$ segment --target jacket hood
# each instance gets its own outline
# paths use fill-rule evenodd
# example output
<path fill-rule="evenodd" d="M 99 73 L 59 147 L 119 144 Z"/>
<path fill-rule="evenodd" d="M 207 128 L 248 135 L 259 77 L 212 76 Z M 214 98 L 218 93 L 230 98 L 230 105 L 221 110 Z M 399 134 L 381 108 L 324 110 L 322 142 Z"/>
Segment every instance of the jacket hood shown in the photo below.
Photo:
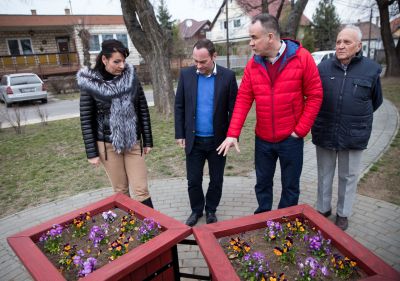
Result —
<path fill-rule="evenodd" d="M 281 39 L 286 43 L 286 47 L 283 58 L 282 59 L 280 70 L 286 65 L 287 61 L 295 56 L 298 51 L 302 46 L 301 43 L 295 40 L 291 39 Z M 264 66 L 265 67 L 264 59 L 265 58 L 259 55 L 254 55 L 254 57 L 253 57 L 255 62 L 260 64 Z"/>

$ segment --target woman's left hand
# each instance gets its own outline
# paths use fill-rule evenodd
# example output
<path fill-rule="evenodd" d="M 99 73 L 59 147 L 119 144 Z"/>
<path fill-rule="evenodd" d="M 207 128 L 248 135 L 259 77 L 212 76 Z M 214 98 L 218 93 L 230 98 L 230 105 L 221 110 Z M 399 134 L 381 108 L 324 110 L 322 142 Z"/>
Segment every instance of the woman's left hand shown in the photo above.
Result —
<path fill-rule="evenodd" d="M 144 154 L 149 154 L 152 148 L 150 147 L 144 147 Z"/>

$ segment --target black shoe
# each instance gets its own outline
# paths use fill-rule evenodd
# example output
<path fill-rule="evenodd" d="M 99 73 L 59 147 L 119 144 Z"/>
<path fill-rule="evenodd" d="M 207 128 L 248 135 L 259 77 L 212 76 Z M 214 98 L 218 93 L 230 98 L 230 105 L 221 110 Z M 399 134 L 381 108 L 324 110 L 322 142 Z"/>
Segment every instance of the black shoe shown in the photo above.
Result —
<path fill-rule="evenodd" d="M 324 213 L 318 211 L 319 213 L 325 217 L 329 217 L 331 214 L 331 209 L 326 212 L 322 212 Z"/>
<path fill-rule="evenodd" d="M 152 201 L 150 196 L 149 198 L 141 202 L 143 204 L 151 208 L 153 208 L 153 206 Z"/>
<path fill-rule="evenodd" d="M 217 222 L 218 220 L 215 214 L 216 213 L 208 212 L 210 213 L 206 213 L 206 223 L 209 224 Z"/>
<path fill-rule="evenodd" d="M 197 220 L 203 216 L 202 214 L 198 214 L 193 212 L 189 217 L 186 222 L 186 226 L 187 225 L 191 227 L 195 225 L 199 221 Z"/>
<path fill-rule="evenodd" d="M 345 230 L 348 228 L 348 221 L 347 217 L 342 217 L 338 215 L 337 214 L 335 224 L 344 231 Z"/>

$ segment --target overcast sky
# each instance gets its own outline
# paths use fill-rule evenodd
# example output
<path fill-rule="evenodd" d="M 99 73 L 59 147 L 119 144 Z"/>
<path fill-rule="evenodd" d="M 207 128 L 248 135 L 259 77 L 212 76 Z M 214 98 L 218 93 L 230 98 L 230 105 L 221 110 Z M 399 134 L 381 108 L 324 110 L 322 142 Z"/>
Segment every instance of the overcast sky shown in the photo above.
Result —
<path fill-rule="evenodd" d="M 64 9 L 72 7 L 73 14 L 106 14 L 110 15 L 121 14 L 120 0 L 0 0 L 0 14 L 31 14 L 30 9 L 36 9 L 38 15 L 59 14 L 64 14 Z M 213 20 L 223 0 L 164 0 L 173 19 L 183 20 L 189 18 L 197 20 Z M 359 17 L 364 21 L 368 20 L 369 13 L 365 3 L 376 2 L 371 0 L 354 0 L 350 2 L 343 0 L 334 0 L 338 12 L 343 22 L 355 22 Z M 309 0 L 304 14 L 311 19 L 319 0 Z M 159 2 L 158 0 L 150 0 L 156 8 Z"/>

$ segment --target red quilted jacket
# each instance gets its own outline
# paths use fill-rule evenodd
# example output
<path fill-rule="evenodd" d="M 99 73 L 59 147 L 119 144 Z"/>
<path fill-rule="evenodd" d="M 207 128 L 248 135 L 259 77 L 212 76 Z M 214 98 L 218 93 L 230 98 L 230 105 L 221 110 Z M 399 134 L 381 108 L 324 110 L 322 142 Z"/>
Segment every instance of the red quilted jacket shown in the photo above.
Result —
<path fill-rule="evenodd" d="M 316 65 L 309 52 L 301 46 L 298 42 L 291 40 L 285 40 L 286 46 L 286 50 L 274 84 L 272 85 L 263 60 L 260 56 L 254 56 L 247 64 L 238 93 L 230 125 L 227 136 L 238 138 L 249 110 L 250 110 L 254 99 L 256 102 L 256 123 L 255 134 L 260 138 L 269 142 L 279 142 L 285 139 L 294 132 L 300 137 L 305 137 L 309 131 L 319 111 L 323 96 L 323 92 L 320 77 Z"/>

